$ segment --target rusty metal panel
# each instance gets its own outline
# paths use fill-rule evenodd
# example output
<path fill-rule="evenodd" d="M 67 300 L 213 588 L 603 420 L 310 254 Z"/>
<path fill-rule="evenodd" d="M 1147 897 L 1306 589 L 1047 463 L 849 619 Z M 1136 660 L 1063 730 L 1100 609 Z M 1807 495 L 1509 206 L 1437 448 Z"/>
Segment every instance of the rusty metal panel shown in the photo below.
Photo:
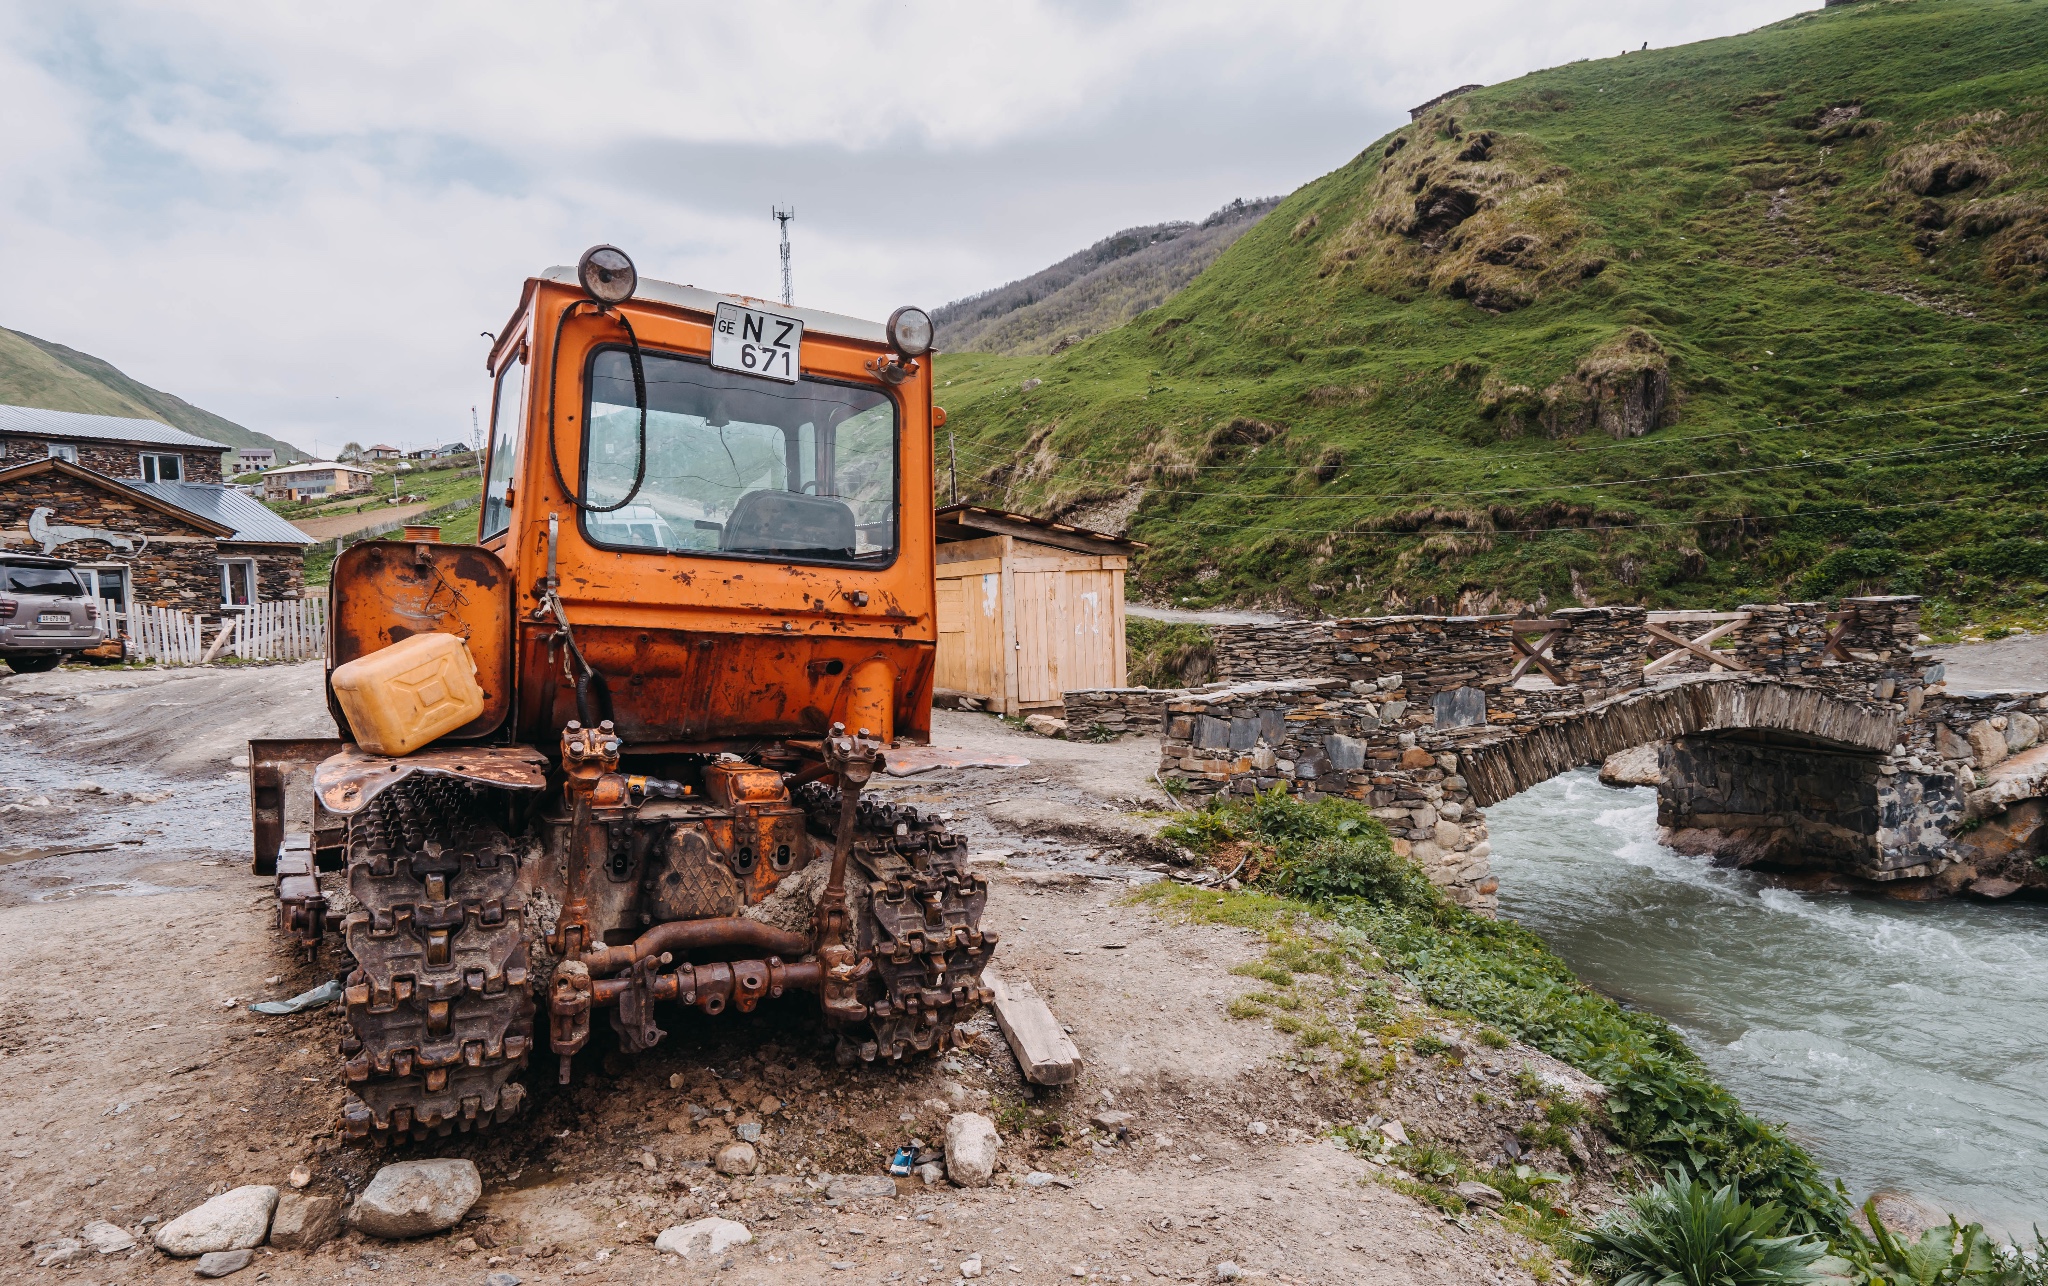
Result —
<path fill-rule="evenodd" d="M 478 546 L 432 542 L 364 541 L 345 551 L 334 563 L 329 670 L 420 633 L 441 631 L 463 637 L 477 666 L 477 678 L 486 699 L 482 715 L 447 736 L 449 740 L 486 737 L 502 726 L 512 709 L 515 679 L 512 648 L 513 582 L 504 565 L 493 552 Z"/>
<path fill-rule="evenodd" d="M 341 740 L 330 738 L 255 739 L 248 742 L 253 850 L 251 872 L 261 875 L 272 874 L 286 833 L 311 834 L 315 828 L 312 780 L 316 766 L 343 747 Z"/>
<path fill-rule="evenodd" d="M 339 816 L 355 815 L 383 791 L 417 773 L 473 781 L 503 789 L 537 791 L 546 788 L 549 763 L 539 751 L 529 746 L 432 748 L 401 757 L 374 755 L 350 744 L 321 763 L 313 776 L 313 789 L 322 808 Z"/>

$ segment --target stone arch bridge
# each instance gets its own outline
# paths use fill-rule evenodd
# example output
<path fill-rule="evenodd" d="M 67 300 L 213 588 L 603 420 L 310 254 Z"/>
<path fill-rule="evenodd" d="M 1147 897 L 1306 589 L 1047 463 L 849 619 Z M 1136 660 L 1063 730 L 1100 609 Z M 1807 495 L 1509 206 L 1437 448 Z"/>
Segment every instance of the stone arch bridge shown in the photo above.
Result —
<path fill-rule="evenodd" d="M 2048 802 L 2048 746 L 2040 745 L 2047 697 L 2029 693 L 1949 693 L 1938 658 L 1916 653 L 1918 598 L 1745 606 L 1733 612 L 1650 612 L 1637 608 L 1566 609 L 1542 618 L 1404 616 L 1219 629 L 1218 652 L 1232 680 L 1180 692 L 1122 689 L 1067 694 L 1068 727 L 1160 732 L 1163 775 L 1181 775 L 1197 792 L 1250 792 L 1282 783 L 1303 796 L 1338 794 L 1368 802 L 1432 879 L 1462 904 L 1489 911 L 1496 900 L 1484 808 L 1554 776 L 1640 745 L 1659 745 L 1659 821 L 1675 846 L 1747 865 L 1810 872 L 1832 883 L 1918 897 L 1966 891 L 1994 897 L 2048 885 L 2039 857 Z"/>

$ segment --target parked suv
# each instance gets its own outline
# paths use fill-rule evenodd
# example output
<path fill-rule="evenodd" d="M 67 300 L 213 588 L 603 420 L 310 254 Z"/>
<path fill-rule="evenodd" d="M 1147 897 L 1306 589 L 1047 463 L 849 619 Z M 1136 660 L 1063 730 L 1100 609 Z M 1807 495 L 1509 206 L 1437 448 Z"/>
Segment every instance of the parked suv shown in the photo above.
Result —
<path fill-rule="evenodd" d="M 71 654 L 97 646 L 105 640 L 97 606 L 69 561 L 17 554 L 0 554 L 0 658 L 18 673 L 35 673 L 53 669 Z"/>

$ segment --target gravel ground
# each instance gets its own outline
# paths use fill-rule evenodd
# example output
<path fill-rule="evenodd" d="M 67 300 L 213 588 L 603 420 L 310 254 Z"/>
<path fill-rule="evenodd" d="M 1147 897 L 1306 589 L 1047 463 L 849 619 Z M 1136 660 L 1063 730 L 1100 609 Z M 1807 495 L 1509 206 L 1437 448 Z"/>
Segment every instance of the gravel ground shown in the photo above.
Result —
<path fill-rule="evenodd" d="M 1231 1020 L 1224 1006 L 1248 986 L 1229 970 L 1264 954 L 1263 939 L 1243 930 L 1170 924 L 1124 899 L 1133 882 L 1158 878 L 1153 789 L 1154 743 L 1070 744 L 1021 735 L 985 716 L 939 712 L 935 742 L 1026 753 L 1029 769 L 949 771 L 880 784 L 900 799 L 953 814 L 994 883 L 987 923 L 1003 935 L 997 963 L 1048 998 L 1088 1063 L 1082 1080 L 1055 1092 L 1026 1087 L 993 1023 L 979 1019 L 972 1048 L 911 1069 L 839 1068 L 830 1036 L 799 1001 L 715 1019 L 670 1012 L 668 1041 L 632 1060 L 594 1039 L 566 1089 L 535 1073 L 529 1112 L 507 1129 L 407 1151 L 473 1158 L 485 1177 L 483 1202 L 451 1233 L 399 1244 L 349 1234 L 309 1254 L 259 1250 L 249 1280 L 477 1283 L 505 1271 L 527 1282 L 950 1283 L 972 1253 L 998 1282 L 1214 1280 L 1224 1260 L 1273 1281 L 1311 1283 L 1526 1282 L 1531 1245 L 1480 1214 L 1453 1221 L 1374 1180 L 1386 1172 L 1323 1138 L 1331 1124 L 1383 1112 L 1477 1157 L 1497 1145 L 1499 1107 L 1477 1107 L 1461 1072 L 1420 1059 L 1370 1102 L 1316 1074 L 1266 1022 Z M 10 1082 L 0 1112 L 8 1163 L 0 1169 L 0 1278 L 103 1283 L 191 1280 L 192 1264 L 144 1250 L 39 1270 L 35 1260 L 95 1218 L 132 1228 L 181 1213 L 214 1192 L 311 1170 L 311 1191 L 349 1198 L 387 1157 L 336 1138 L 338 1012 L 266 1020 L 245 1009 L 251 999 L 294 994 L 335 971 L 332 946 L 317 967 L 297 960 L 273 931 L 268 882 L 247 873 L 246 778 L 233 762 L 246 736 L 324 733 L 316 666 L 0 676 L 0 1046 Z M 1005 1132 L 996 1186 L 972 1190 L 899 1179 L 890 1195 L 832 1197 L 827 1175 L 879 1176 L 889 1150 L 917 1139 L 932 1144 L 959 1110 L 991 1113 Z M 709 1213 L 741 1220 L 756 1238 L 715 1264 L 684 1263 L 651 1248 L 660 1229 Z M 761 1125 L 762 1174 L 727 1180 L 704 1165 L 712 1150 L 748 1124 Z M 1090 1130 L 1089 1115 L 1111 1107 L 1136 1115 L 1127 1142 Z"/>

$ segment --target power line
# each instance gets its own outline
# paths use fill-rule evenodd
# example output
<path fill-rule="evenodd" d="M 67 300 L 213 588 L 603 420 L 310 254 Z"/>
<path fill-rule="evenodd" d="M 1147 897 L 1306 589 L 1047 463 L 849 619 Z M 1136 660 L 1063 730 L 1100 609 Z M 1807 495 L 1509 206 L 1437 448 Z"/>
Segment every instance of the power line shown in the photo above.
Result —
<path fill-rule="evenodd" d="M 1783 421 L 1756 427 L 1702 434 L 1648 436 L 1601 444 L 1532 448 L 1521 451 L 1521 458 L 1561 455 L 1581 455 L 1610 450 L 1643 450 L 1795 429 L 1810 429 L 1851 420 L 1920 415 L 1927 412 L 2046 394 L 2036 392 L 2029 387 L 2013 393 L 1991 395 L 1882 411 L 1852 412 L 1805 421 Z M 1175 467 L 1209 471 L 1274 471 L 1299 472 L 1313 464 L 1262 465 L 1248 463 L 1217 465 L 1184 464 Z M 1060 457 L 1061 465 L 1087 463 L 1126 467 L 1132 462 L 1130 457 L 1117 458 L 1077 455 Z M 961 451 L 986 460 L 999 461 L 1004 457 L 988 455 L 973 449 L 982 443 L 972 442 Z M 1028 453 L 1018 450 L 1008 453 L 1014 458 L 1024 458 Z"/>
<path fill-rule="evenodd" d="M 1492 536 L 1535 536 L 1588 533 L 1596 534 L 1643 529 L 1660 529 L 1792 520 L 1841 514 L 1937 508 L 1954 501 L 1920 501 L 1889 505 L 1844 506 L 1822 510 L 1802 510 L 1780 515 L 1764 514 L 1648 522 L 1533 528 L 1466 528 L 1468 534 Z M 1327 528 L 1233 525 L 1219 520 L 1149 520 L 1147 527 L 1196 527 L 1258 533 L 1352 536 L 1385 536 L 1407 538 L 1445 533 L 1411 529 Z"/>
<path fill-rule="evenodd" d="M 1373 493 L 1327 492 L 1317 495 L 1190 491 L 1175 488 L 1162 490 L 1175 497 L 1236 499 L 1255 502 L 1304 501 L 1319 499 L 1350 501 L 1456 499 L 1526 494 L 1531 492 L 1594 489 L 1676 483 L 1694 480 L 1817 468 L 1954 451 L 2048 440 L 2048 432 L 2023 435 L 2003 434 L 1990 439 L 1974 438 L 1963 441 L 1741 468 L 1592 482 L 1555 482 L 1522 486 L 1458 491 L 1384 492 Z"/>

